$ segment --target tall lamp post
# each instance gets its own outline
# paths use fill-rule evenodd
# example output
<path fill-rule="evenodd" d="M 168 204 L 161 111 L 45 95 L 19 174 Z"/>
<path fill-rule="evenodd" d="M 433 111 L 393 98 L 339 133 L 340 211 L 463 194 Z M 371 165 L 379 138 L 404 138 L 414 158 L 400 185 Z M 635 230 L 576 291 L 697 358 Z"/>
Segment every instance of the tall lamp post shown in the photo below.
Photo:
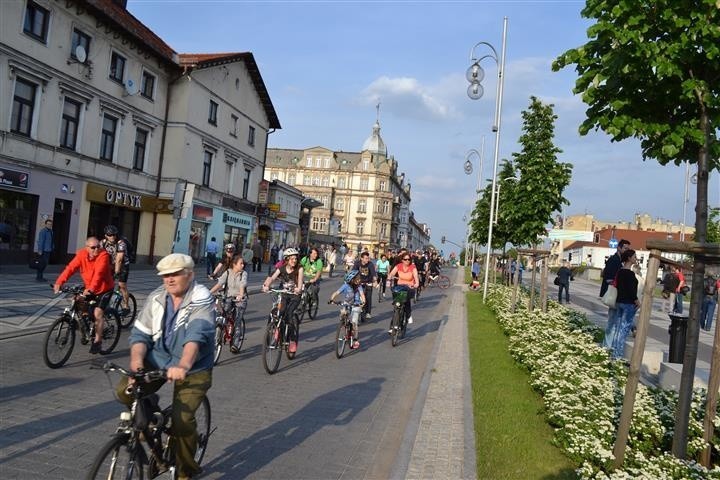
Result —
<path fill-rule="evenodd" d="M 470 84 L 467 90 L 467 94 L 471 99 L 476 100 L 482 97 L 484 90 L 480 82 L 484 79 L 484 71 L 480 65 L 481 61 L 486 58 L 490 58 L 494 60 L 498 68 L 498 75 L 494 123 L 492 129 L 495 134 L 495 140 L 491 197 L 490 202 L 490 211 L 488 225 L 487 252 L 486 256 L 483 289 L 483 301 L 486 301 L 488 285 L 488 274 L 490 266 L 490 255 L 492 251 L 492 239 L 495 204 L 496 184 L 499 150 L 502 102 L 503 95 L 507 29 L 508 18 L 504 16 L 503 23 L 502 44 L 500 58 L 494 46 L 487 42 L 480 42 L 473 46 L 470 53 L 470 60 L 471 64 L 466 73 L 466 77 Z M 488 47 L 492 52 L 477 58 L 474 50 L 481 45 Z"/>
<path fill-rule="evenodd" d="M 467 175 L 471 175 L 473 171 L 473 166 L 471 160 L 472 155 L 477 156 L 479 160 L 478 177 L 475 200 L 475 205 L 476 207 L 481 191 L 481 183 L 483 167 L 485 143 L 485 136 L 483 136 L 480 153 L 475 149 L 470 149 L 466 154 L 464 166 L 464 171 Z M 473 242 L 472 258 L 474 259 L 476 254 L 475 247 L 475 242 Z M 466 248 L 469 249 L 469 233 L 468 236 L 468 242 Z M 468 253 L 466 249 L 466 257 Z"/>

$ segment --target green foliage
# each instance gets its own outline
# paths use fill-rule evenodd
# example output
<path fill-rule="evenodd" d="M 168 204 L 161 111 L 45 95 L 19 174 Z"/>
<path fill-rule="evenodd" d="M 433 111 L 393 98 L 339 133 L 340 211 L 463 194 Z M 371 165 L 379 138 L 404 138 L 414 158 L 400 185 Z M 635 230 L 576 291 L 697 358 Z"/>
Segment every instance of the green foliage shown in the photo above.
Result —
<path fill-rule="evenodd" d="M 697 162 L 707 134 L 709 138 L 709 170 L 719 169 L 720 147 L 717 138 L 720 125 L 720 8 L 715 0 L 637 0 L 587 0 L 581 16 L 597 21 L 587 31 L 589 41 L 583 46 L 569 50 L 558 57 L 552 65 L 555 72 L 573 63 L 579 76 L 574 89 L 589 107 L 586 112 L 586 119 L 579 128 L 581 135 L 599 129 L 609 134 L 614 142 L 633 137 L 640 139 L 643 157 L 656 159 L 663 165 L 668 163 Z M 703 113 L 708 117 L 708 128 L 704 129 L 700 121 Z"/>
<path fill-rule="evenodd" d="M 706 241 L 709 243 L 720 243 L 720 208 L 711 208 L 708 221 L 706 237 Z"/>

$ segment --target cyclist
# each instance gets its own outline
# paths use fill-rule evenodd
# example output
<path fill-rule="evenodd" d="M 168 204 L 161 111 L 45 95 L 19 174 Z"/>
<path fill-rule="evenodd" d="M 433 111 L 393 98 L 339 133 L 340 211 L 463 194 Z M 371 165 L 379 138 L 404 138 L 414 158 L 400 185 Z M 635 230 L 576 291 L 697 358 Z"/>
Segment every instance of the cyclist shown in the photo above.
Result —
<path fill-rule="evenodd" d="M 85 289 L 83 295 L 95 294 L 98 298 L 98 302 L 92 311 L 87 313 L 93 315 L 95 323 L 95 337 L 90 349 L 91 354 L 100 353 L 104 321 L 104 311 L 108 306 L 114 286 L 113 276 L 111 272 L 109 254 L 102 248 L 100 243 L 96 237 L 92 236 L 87 238 L 84 249 L 79 250 L 57 279 L 53 287 L 54 293 L 59 293 L 62 286 L 75 272 L 79 270 L 84 283 Z"/>
<path fill-rule="evenodd" d="M 317 304 L 319 297 L 319 290 L 321 275 L 323 268 L 323 263 L 319 255 L 319 250 L 313 246 L 307 256 L 303 257 L 300 263 L 303 269 L 305 288 L 309 290 Z"/>
<path fill-rule="evenodd" d="M 267 292 L 270 286 L 276 279 L 280 280 L 282 289 L 295 293 L 295 295 L 284 295 L 284 309 L 282 313 L 284 320 L 289 327 L 289 345 L 288 350 L 291 354 L 296 352 L 299 338 L 299 322 L 297 317 L 294 313 L 300 301 L 300 295 L 303 289 L 303 284 L 302 280 L 304 276 L 303 269 L 298 263 L 299 252 L 294 248 L 288 248 L 283 252 L 284 260 L 282 265 L 276 269 L 274 273 L 265 280 L 262 286 L 263 292 Z"/>
<path fill-rule="evenodd" d="M 441 271 L 440 262 L 440 258 L 437 253 L 432 252 L 428 267 L 428 271 L 431 276 L 435 279 L 439 275 Z"/>
<path fill-rule="evenodd" d="M 130 370 L 136 372 L 145 369 L 167 369 L 167 381 L 163 379 L 151 383 L 146 387 L 148 392 L 155 392 L 169 381 L 174 382 L 171 436 L 175 439 L 175 451 L 178 479 L 188 479 L 202 472 L 194 457 L 197 447 L 197 438 L 195 414 L 211 385 L 214 356 L 214 304 L 212 296 L 206 287 L 196 282 L 194 278 L 194 263 L 191 256 L 175 253 L 162 258 L 157 265 L 158 274 L 163 280 L 163 285 L 150 293 L 129 337 L 130 351 Z M 129 380 L 123 376 L 116 389 L 118 400 L 129 406 L 132 402 L 132 397 L 127 391 Z"/>
<path fill-rule="evenodd" d="M 117 227 L 113 225 L 109 225 L 104 228 L 105 238 L 101 241 L 101 245 L 110 256 L 110 263 L 114 278 L 117 282 L 123 298 L 121 306 L 123 315 L 127 315 L 129 311 L 128 304 L 128 296 L 127 281 L 129 274 L 129 270 L 130 260 L 127 242 L 119 237 L 119 232 Z"/>
<path fill-rule="evenodd" d="M 338 295 L 343 295 L 345 301 L 352 305 L 351 319 L 353 334 L 353 341 L 351 348 L 356 349 L 360 347 L 359 338 L 359 327 L 358 322 L 360 314 L 362 310 L 362 305 L 366 302 L 366 298 L 358 270 L 352 270 L 344 276 L 344 284 L 336 291 L 331 296 L 329 303 L 333 302 Z"/>
<path fill-rule="evenodd" d="M 372 319 L 371 311 L 372 309 L 372 287 L 377 284 L 377 277 L 374 264 L 370 260 L 370 253 L 365 249 L 360 255 L 359 259 L 355 261 L 352 270 L 357 270 L 364 286 L 366 301 L 364 307 L 365 319 Z"/>
<path fill-rule="evenodd" d="M 209 277 L 211 279 L 216 279 L 225 271 L 232 267 L 232 260 L 235 254 L 236 249 L 234 244 L 229 243 L 224 246 L 224 254 L 222 258 L 214 269 L 212 273 Z"/>
<path fill-rule="evenodd" d="M 386 285 L 388 276 L 388 272 L 390 267 L 390 263 L 385 254 L 382 254 L 376 262 L 376 269 L 378 281 L 378 285 L 379 289 L 382 293 L 383 299 L 386 295 Z M 381 300 L 379 297 L 379 303 Z"/>
<path fill-rule="evenodd" d="M 414 290 L 419 286 L 419 278 L 416 266 L 412 263 L 410 253 L 406 252 L 401 257 L 401 263 L 397 265 L 390 271 L 389 275 L 391 278 L 397 275 L 397 286 L 393 289 L 404 289 L 408 291 L 407 297 L 404 306 L 408 325 L 413 323 L 411 301 L 414 295 Z M 388 332 L 392 334 L 392 325 Z"/>
<path fill-rule="evenodd" d="M 235 325 L 233 339 L 230 349 L 232 353 L 238 353 L 239 350 L 238 345 L 241 339 L 241 334 L 239 326 L 240 321 L 247 307 L 247 273 L 244 269 L 244 260 L 241 255 L 237 254 L 233 257 L 231 269 L 225 271 L 218 279 L 217 283 L 210 290 L 211 295 L 223 289 L 227 301 L 223 307 L 226 312 L 235 308 Z"/>

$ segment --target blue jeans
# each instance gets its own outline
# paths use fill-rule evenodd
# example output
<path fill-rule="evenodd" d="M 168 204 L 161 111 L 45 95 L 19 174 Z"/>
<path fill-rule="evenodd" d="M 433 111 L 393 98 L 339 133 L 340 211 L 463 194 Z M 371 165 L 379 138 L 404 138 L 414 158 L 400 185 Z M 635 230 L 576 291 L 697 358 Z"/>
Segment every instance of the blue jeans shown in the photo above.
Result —
<path fill-rule="evenodd" d="M 715 312 L 717 301 L 715 297 L 706 295 L 703 301 L 702 310 L 700 320 L 700 327 L 707 331 L 711 330 L 713 319 Z"/>
<path fill-rule="evenodd" d="M 623 357 L 625 341 L 632 328 L 635 314 L 637 309 L 635 304 L 617 303 L 616 308 L 615 322 L 610 332 L 606 333 L 606 341 L 610 341 L 610 347 L 613 358 L 619 358 Z M 608 340 L 608 333 L 610 338 Z"/>
<path fill-rule="evenodd" d="M 609 349 L 612 347 L 612 335 L 614 331 L 616 323 L 616 315 L 617 311 L 616 308 L 608 308 L 608 322 L 605 331 L 605 335 L 602 346 Z"/>
<path fill-rule="evenodd" d="M 683 303 L 684 295 L 680 293 L 676 293 L 674 309 L 674 312 L 677 313 L 682 314 L 683 312 Z"/>

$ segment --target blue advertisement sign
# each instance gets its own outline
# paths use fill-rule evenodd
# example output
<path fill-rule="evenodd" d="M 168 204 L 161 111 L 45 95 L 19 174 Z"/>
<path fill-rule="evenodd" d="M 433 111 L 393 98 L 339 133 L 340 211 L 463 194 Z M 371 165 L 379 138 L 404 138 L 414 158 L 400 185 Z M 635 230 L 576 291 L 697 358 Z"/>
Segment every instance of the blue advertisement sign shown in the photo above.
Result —
<path fill-rule="evenodd" d="M 616 238 L 611 238 L 609 241 L 609 247 L 612 248 L 617 248 L 619 242 L 618 241 Z"/>

